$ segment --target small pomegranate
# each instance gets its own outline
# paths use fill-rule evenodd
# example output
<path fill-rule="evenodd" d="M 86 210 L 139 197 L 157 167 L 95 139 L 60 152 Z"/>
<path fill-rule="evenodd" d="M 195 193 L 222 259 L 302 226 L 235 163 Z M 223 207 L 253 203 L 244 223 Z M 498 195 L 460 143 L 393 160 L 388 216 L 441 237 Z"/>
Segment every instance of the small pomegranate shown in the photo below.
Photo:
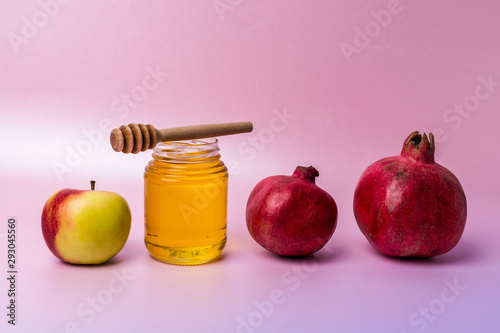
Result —
<path fill-rule="evenodd" d="M 434 161 L 434 136 L 429 132 L 429 140 L 425 133 L 421 136 L 416 130 L 405 141 L 400 156 L 384 158 L 370 165 L 362 175 L 355 190 L 354 199 L 354 214 L 359 227 L 370 243 L 378 250 L 387 255 L 397 257 L 429 257 L 446 253 L 456 246 L 464 231 L 466 219 L 466 197 L 458 179 L 447 169 Z"/>
<path fill-rule="evenodd" d="M 312 254 L 322 248 L 332 236 L 336 226 L 337 218 L 337 207 L 333 198 L 325 191 L 315 184 L 315 177 L 319 176 L 319 172 L 312 166 L 306 167 L 298 166 L 291 177 L 282 175 L 268 177 L 259 182 L 252 191 L 247 202 L 246 213 L 247 226 L 250 234 L 256 242 L 274 254 L 285 256 L 303 256 Z"/>

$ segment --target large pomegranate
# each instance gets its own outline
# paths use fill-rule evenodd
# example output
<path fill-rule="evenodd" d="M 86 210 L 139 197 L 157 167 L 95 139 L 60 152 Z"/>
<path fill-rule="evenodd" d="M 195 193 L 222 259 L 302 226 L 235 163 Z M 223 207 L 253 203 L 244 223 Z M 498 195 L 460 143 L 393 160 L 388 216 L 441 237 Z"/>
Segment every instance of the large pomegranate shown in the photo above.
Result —
<path fill-rule="evenodd" d="M 416 130 L 405 141 L 400 156 L 384 158 L 370 165 L 362 175 L 355 190 L 354 199 L 354 214 L 359 227 L 370 243 L 378 250 L 386 255 L 398 257 L 429 257 L 446 253 L 456 246 L 464 231 L 466 219 L 466 197 L 458 179 L 447 169 L 434 161 L 434 136 L 429 132 L 429 140 L 424 132 L 423 138 Z"/>
<path fill-rule="evenodd" d="M 285 256 L 303 256 L 311 254 L 322 248 L 332 236 L 336 226 L 337 218 L 337 207 L 333 198 L 325 191 L 315 184 L 315 177 L 319 176 L 318 172 L 313 166 L 307 167 L 298 166 L 292 176 L 277 175 L 265 178 L 256 185 L 249 197 L 246 210 L 246 218 L 248 230 L 255 241 L 274 254 Z"/>

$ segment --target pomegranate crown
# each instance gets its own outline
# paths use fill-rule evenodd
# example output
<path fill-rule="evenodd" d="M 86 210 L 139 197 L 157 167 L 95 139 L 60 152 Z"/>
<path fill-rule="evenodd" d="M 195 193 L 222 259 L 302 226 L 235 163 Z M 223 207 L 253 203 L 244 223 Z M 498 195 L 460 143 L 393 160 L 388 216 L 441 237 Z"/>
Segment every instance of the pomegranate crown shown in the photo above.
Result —
<path fill-rule="evenodd" d="M 305 180 L 312 181 L 310 182 L 315 183 L 315 178 L 319 176 L 319 171 L 318 173 L 317 169 L 312 166 L 306 167 L 301 166 L 297 166 L 292 176 L 298 178 Z"/>
<path fill-rule="evenodd" d="M 407 157 L 414 161 L 428 163 L 434 163 L 434 150 L 435 152 L 434 135 L 431 133 L 429 133 L 429 139 L 426 134 L 420 135 L 418 131 L 414 131 L 409 135 L 405 141 L 402 149 L 401 156 Z"/>

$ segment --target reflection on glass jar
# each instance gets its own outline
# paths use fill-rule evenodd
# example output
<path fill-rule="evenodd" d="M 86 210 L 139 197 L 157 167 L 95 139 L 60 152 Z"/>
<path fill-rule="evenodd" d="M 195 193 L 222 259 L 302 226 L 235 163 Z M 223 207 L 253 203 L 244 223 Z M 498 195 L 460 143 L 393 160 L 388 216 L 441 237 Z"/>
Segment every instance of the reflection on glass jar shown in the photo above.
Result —
<path fill-rule="evenodd" d="M 148 164 L 145 170 L 145 241 L 147 249 L 153 258 L 166 263 L 182 265 L 192 265 L 205 263 L 218 259 L 226 243 L 227 197 L 228 172 L 220 157 L 217 139 L 197 140 L 159 143 L 154 150 L 153 159 Z"/>

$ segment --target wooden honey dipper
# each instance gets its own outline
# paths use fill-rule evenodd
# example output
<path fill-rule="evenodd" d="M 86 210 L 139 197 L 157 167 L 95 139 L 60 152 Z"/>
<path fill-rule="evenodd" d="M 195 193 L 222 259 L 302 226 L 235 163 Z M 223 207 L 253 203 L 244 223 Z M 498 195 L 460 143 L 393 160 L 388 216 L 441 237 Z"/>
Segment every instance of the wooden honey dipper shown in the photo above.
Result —
<path fill-rule="evenodd" d="M 225 123 L 187 126 L 163 129 L 157 129 L 151 125 L 138 124 L 132 123 L 128 125 L 123 125 L 116 129 L 112 130 L 110 137 L 111 146 L 116 152 L 131 153 L 135 154 L 155 147 L 158 142 L 184 140 L 205 138 L 235 134 L 249 132 L 253 131 L 253 126 L 251 122 L 235 122 L 231 123 Z"/>

